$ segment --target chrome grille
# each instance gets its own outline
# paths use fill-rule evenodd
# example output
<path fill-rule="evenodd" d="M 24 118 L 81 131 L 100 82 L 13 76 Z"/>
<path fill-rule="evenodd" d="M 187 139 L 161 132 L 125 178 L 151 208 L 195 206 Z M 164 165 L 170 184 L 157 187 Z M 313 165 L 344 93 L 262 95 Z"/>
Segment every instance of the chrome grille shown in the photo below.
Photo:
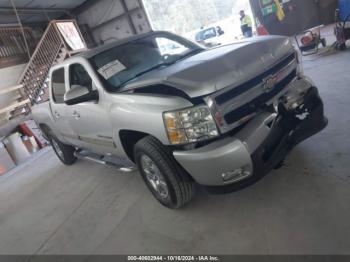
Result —
<path fill-rule="evenodd" d="M 222 133 L 227 132 L 240 125 L 243 119 L 253 115 L 265 104 L 272 100 L 288 86 L 297 76 L 297 63 L 296 54 L 292 53 L 282 59 L 266 71 L 252 79 L 238 86 L 224 89 L 210 96 L 207 101 L 213 112 L 213 116 L 221 116 L 221 124 L 220 128 Z M 273 76 L 276 80 L 276 84 L 270 89 L 267 91 L 263 89 L 266 79 Z"/>

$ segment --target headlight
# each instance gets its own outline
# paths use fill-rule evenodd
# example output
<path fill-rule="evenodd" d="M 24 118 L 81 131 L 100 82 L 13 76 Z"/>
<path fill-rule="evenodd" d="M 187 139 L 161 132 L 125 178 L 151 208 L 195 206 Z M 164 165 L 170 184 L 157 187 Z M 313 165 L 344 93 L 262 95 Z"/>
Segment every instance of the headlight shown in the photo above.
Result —
<path fill-rule="evenodd" d="M 301 79 L 299 80 L 294 82 L 293 85 L 285 95 L 281 98 L 282 102 L 287 110 L 289 111 L 294 110 L 300 106 L 304 101 L 304 98 L 309 89 L 313 86 L 307 79 Z"/>
<path fill-rule="evenodd" d="M 169 140 L 171 144 L 176 145 L 188 143 L 197 142 L 217 137 L 219 133 L 215 122 L 208 107 L 203 105 L 177 111 L 163 113 L 163 117 Z"/>

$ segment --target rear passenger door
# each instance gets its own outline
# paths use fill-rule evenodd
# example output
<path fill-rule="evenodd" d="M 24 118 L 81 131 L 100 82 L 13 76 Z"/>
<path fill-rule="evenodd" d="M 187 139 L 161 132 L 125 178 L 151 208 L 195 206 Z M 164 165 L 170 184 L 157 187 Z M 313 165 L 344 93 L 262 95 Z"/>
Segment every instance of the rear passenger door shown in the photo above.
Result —
<path fill-rule="evenodd" d="M 67 83 L 65 73 L 65 68 L 63 67 L 53 71 L 51 75 L 51 79 L 50 84 L 51 92 L 50 103 L 51 111 L 54 122 L 54 132 L 56 136 L 61 136 L 70 143 L 74 143 L 77 138 L 74 132 L 70 126 L 66 103 L 65 105 L 64 100 L 64 96 L 66 92 L 67 88 L 66 83 Z"/>

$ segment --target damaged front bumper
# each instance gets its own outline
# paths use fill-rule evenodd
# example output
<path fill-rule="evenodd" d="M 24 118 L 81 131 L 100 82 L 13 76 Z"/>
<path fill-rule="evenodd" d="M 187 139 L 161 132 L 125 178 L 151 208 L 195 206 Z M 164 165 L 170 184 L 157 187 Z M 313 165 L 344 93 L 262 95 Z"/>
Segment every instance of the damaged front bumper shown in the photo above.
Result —
<path fill-rule="evenodd" d="M 173 153 L 175 158 L 178 162 L 194 179 L 198 183 L 205 186 L 210 186 L 211 190 L 219 189 L 221 193 L 226 191 L 230 192 L 252 184 L 261 178 L 281 163 L 294 146 L 317 133 L 327 126 L 328 121 L 324 115 L 324 110 L 323 103 L 319 95 L 316 87 L 310 87 L 304 97 L 302 105 L 292 110 L 288 110 L 280 104 L 278 114 L 266 112 L 262 113 L 249 122 L 245 127 L 233 136 L 229 136 L 197 149 L 188 151 L 176 151 Z"/>

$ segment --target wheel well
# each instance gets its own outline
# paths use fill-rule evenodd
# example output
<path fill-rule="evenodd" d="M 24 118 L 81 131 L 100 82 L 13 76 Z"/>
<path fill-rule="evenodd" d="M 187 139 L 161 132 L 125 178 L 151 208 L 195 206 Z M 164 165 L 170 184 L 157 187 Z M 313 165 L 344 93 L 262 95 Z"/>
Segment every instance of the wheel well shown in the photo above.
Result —
<path fill-rule="evenodd" d="M 41 130 L 45 139 L 47 140 L 51 140 L 48 138 L 50 137 L 50 133 L 52 132 L 50 128 L 50 127 L 45 124 L 39 124 L 39 127 Z"/>
<path fill-rule="evenodd" d="M 130 160 L 134 162 L 134 147 L 138 141 L 139 141 L 150 134 L 141 132 L 129 130 L 123 130 L 119 132 L 120 141 L 121 141 L 123 148 Z"/>
<path fill-rule="evenodd" d="M 134 147 L 138 141 L 142 139 L 147 136 L 152 136 L 149 134 L 145 133 L 136 131 L 128 130 L 123 130 L 119 132 L 119 134 L 120 140 L 122 144 L 124 150 L 130 160 L 135 163 L 134 154 Z M 186 172 L 191 180 L 191 181 L 195 181 L 191 175 L 179 164 L 179 167 L 184 171 L 182 172 Z M 177 162 L 175 158 L 174 160 L 176 162 Z"/>

